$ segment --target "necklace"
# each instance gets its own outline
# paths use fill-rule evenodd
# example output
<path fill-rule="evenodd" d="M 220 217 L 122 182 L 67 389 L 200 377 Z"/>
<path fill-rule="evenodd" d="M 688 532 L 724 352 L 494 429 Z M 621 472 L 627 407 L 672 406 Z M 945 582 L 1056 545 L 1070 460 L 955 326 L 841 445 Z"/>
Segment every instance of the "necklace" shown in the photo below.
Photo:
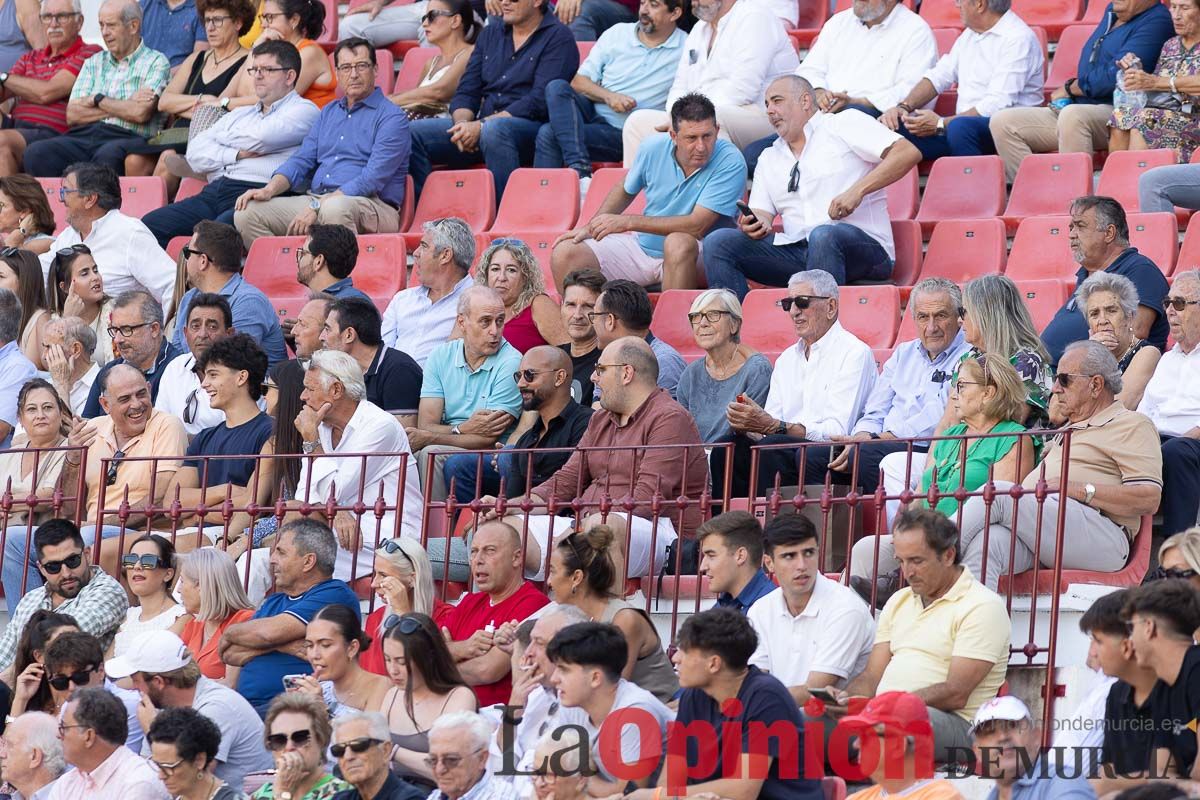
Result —
<path fill-rule="evenodd" d="M 234 57 L 242 52 L 240 45 L 234 48 L 230 54 L 222 58 L 217 58 L 217 55 L 215 51 L 210 51 L 211 58 L 209 60 L 212 66 L 217 67 L 222 63 Z"/>
<path fill-rule="evenodd" d="M 713 360 L 713 370 L 719 373 L 717 380 L 726 380 L 729 376 L 729 370 L 737 359 L 740 353 L 740 349 L 736 345 L 733 352 L 723 367 L 717 364 L 715 358 Z"/>
<path fill-rule="evenodd" d="M 1122 363 L 1124 360 L 1134 348 L 1138 343 L 1137 339 L 1130 344 L 1130 346 L 1122 354 L 1117 360 L 1118 363 Z"/>

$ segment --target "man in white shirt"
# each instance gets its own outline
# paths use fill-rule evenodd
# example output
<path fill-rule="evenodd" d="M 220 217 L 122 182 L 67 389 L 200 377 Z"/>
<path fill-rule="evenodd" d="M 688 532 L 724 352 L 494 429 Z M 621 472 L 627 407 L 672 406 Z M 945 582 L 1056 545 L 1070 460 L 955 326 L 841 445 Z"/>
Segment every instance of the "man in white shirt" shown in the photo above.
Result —
<path fill-rule="evenodd" d="M 1200 494 L 1200 346 L 1200 270 L 1193 269 L 1177 274 L 1164 304 L 1174 346 L 1163 355 L 1147 385 L 1136 411 L 1149 417 L 1162 437 L 1163 485 L 1161 507 L 1164 535 L 1173 535 L 1196 525 Z"/>
<path fill-rule="evenodd" d="M 406 352 L 423 368 L 431 352 L 439 345 L 448 340 L 456 319 L 459 296 L 476 281 L 469 274 L 475 256 L 475 241 L 473 232 L 463 219 L 450 217 L 424 223 L 421 241 L 413 252 L 413 269 L 421 285 L 400 291 L 389 304 L 383 316 L 382 333 L 384 345 Z"/>
<path fill-rule="evenodd" d="M 728 288 L 742 299 L 749 292 L 747 278 L 773 286 L 784 286 L 793 272 L 812 266 L 829 272 L 839 284 L 863 280 L 886 280 L 891 276 L 895 255 L 885 187 L 906 175 L 922 158 L 916 147 L 854 108 L 835 115 L 819 112 L 815 92 L 806 79 L 789 74 L 773 81 L 766 92 L 767 116 L 780 137 L 758 159 L 765 169 L 756 175 L 749 200 L 753 215 L 739 214 L 737 228 L 720 228 L 704 238 L 704 264 L 709 288 Z M 782 233 L 771 230 L 777 217 L 782 217 Z"/>
<path fill-rule="evenodd" d="M 703 93 L 716 107 L 720 134 L 742 148 L 772 133 L 760 100 L 767 81 L 775 76 L 792 72 L 798 67 L 797 55 L 782 25 L 766 5 L 755 0 L 693 0 L 692 9 L 698 20 L 687 37 L 665 108 L 670 108 L 678 98 L 691 93 Z M 661 110 L 637 109 L 628 117 L 623 129 L 624 166 L 631 167 L 643 139 L 657 131 L 667 131 L 668 113 Z"/>
<path fill-rule="evenodd" d="M 189 350 L 171 360 L 166 367 L 154 405 L 157 410 L 181 419 L 189 439 L 204 429 L 218 425 L 225 421 L 224 412 L 211 408 L 209 394 L 202 389 L 200 377 L 195 370 L 197 361 L 217 340 L 233 333 L 232 312 L 225 298 L 216 293 L 201 293 L 193 296 L 184 325 L 184 337 Z"/>
<path fill-rule="evenodd" d="M 44 278 L 48 273 L 50 264 L 58 251 L 82 243 L 88 245 L 101 274 L 105 292 L 113 297 L 130 290 L 139 289 L 147 291 L 165 308 L 170 308 L 174 297 L 176 265 L 160 246 L 143 221 L 120 213 L 122 194 L 118 176 L 112 169 L 96 163 L 82 162 L 69 166 L 64 175 L 59 195 L 67 210 L 67 226 L 57 237 L 50 248 L 40 256 Z"/>
<path fill-rule="evenodd" d="M 53 789 L 53 784 L 66 768 L 61 742 L 57 730 L 58 721 L 51 715 L 38 711 L 29 711 L 18 715 L 7 724 L 3 737 L 4 753 L 2 767 L 5 781 L 25 800 L 46 800 Z"/>
<path fill-rule="evenodd" d="M 54 317 L 47 324 L 42 335 L 43 357 L 55 388 L 63 399 L 67 401 L 72 413 L 80 416 L 101 367 L 92 360 L 97 341 L 95 330 L 77 317 Z"/>
<path fill-rule="evenodd" d="M 919 148 L 924 159 L 932 160 L 947 155 L 957 156 L 995 154 L 996 150 L 989 127 L 989 117 L 1010 107 L 1040 105 L 1043 101 L 1044 57 L 1041 45 L 1035 34 L 1010 8 L 1011 0 L 964 0 L 959 5 L 965 29 L 948 53 L 913 86 L 905 98 L 881 116 L 883 124 L 905 136 Z M 956 83 L 958 94 L 955 115 L 944 118 L 924 106 Z"/>
<path fill-rule="evenodd" d="M 843 688 L 850 677 L 859 674 L 866 666 L 874 641 L 874 622 L 866 605 L 854 590 L 824 576 L 821 571 L 818 534 L 812 520 L 800 514 L 777 515 L 764 530 L 767 558 L 780 587 L 753 604 L 747 615 L 758 636 L 758 646 L 749 663 L 772 674 L 787 686 L 797 705 L 803 707 L 812 696 L 810 689 L 833 687 Z"/>
<path fill-rule="evenodd" d="M 834 436 L 847 436 L 858 418 L 873 387 L 877 373 L 871 348 L 839 324 L 839 288 L 833 277 L 822 269 L 798 272 L 788 281 L 788 296 L 777 303 L 790 317 L 800 340 L 781 354 L 774 369 L 765 408 L 751 400 L 730 403 L 726 414 L 735 433 L 725 441 L 733 441 L 732 497 L 748 497 L 752 446 L 813 441 L 828 441 Z M 760 495 L 774 486 L 778 474 L 781 486 L 795 485 L 799 475 L 797 449 L 761 450 L 757 489 Z M 714 497 L 722 494 L 726 464 L 726 448 L 713 448 L 710 458 Z"/>

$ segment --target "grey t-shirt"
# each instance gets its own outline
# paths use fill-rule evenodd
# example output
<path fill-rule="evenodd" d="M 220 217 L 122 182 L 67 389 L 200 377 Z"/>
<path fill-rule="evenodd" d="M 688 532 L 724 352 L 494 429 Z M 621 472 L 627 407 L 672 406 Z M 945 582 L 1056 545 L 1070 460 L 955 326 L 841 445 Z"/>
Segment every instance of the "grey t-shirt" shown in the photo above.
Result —
<path fill-rule="evenodd" d="M 763 354 L 754 353 L 735 374 L 721 381 L 714 379 L 705 368 L 704 358 L 688 364 L 679 380 L 675 398 L 695 419 L 702 441 L 709 443 L 714 442 L 733 433 L 726 416 L 727 406 L 743 393 L 761 406 L 765 403 L 770 386 L 773 367 Z"/>
<path fill-rule="evenodd" d="M 659 374 L 657 385 L 671 393 L 672 399 L 676 397 L 677 385 L 686 366 L 686 362 L 675 348 L 664 340 L 654 337 L 651 333 L 648 337 L 648 342 L 656 357 L 659 367 Z"/>
<path fill-rule="evenodd" d="M 622 761 L 629 766 L 663 751 L 667 726 L 675 717 L 675 713 L 648 691 L 622 677 L 619 681 L 612 708 L 604 721 L 613 720 L 618 709 L 635 708 L 650 714 L 658 724 L 660 739 L 655 742 L 642 742 L 640 726 L 627 722 L 623 724 L 620 733 Z M 560 728 L 565 725 L 578 725 L 584 728 L 591 746 L 592 767 L 598 770 L 602 779 L 611 782 L 616 780 L 601 758 L 599 728 L 591 723 L 586 711 L 580 707 L 563 707 L 556 716 L 555 725 Z"/>
<path fill-rule="evenodd" d="M 193 705 L 197 711 L 211 719 L 221 731 L 221 740 L 217 756 L 218 763 L 214 771 L 215 775 L 231 786 L 240 788 L 247 773 L 274 769 L 273 758 L 263 745 L 263 721 L 245 698 L 232 689 L 216 681 L 201 677 L 197 685 Z"/>

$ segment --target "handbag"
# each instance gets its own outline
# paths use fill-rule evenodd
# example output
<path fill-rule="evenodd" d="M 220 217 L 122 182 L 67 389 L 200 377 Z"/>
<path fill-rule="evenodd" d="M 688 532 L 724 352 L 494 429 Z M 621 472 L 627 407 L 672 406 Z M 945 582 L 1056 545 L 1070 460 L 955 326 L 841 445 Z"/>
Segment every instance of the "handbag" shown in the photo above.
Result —
<path fill-rule="evenodd" d="M 1185 112 L 1183 107 L 1183 103 L 1180 94 L 1169 92 L 1152 92 L 1148 94 L 1145 107 L 1179 113 L 1191 113 L 1190 108 Z"/>

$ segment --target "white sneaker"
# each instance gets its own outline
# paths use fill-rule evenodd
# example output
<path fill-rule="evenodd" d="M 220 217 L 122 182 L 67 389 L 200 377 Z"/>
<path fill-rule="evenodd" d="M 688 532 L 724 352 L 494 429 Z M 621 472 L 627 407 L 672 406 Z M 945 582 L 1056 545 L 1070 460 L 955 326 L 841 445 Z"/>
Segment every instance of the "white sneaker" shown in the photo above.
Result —
<path fill-rule="evenodd" d="M 579 185 L 580 201 L 582 205 L 586 197 L 590 184 L 592 180 L 592 176 L 580 177 Z"/>

